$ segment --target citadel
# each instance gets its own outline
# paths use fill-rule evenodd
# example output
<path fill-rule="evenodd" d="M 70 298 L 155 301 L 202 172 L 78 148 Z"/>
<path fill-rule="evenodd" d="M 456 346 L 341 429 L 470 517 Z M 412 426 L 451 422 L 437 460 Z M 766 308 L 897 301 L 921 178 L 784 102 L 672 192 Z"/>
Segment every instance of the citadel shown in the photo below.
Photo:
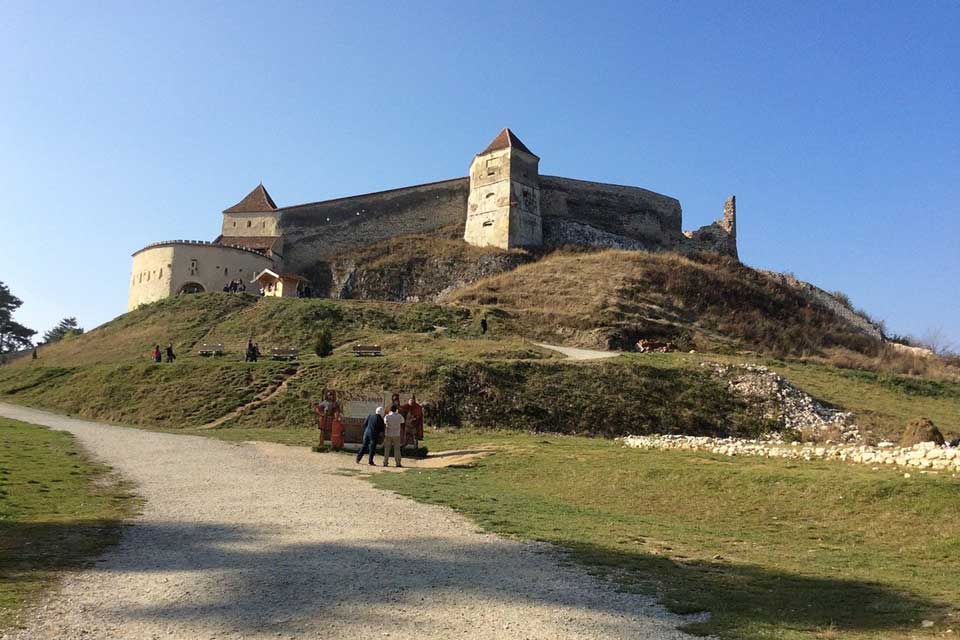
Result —
<path fill-rule="evenodd" d="M 271 279 L 271 295 L 296 295 L 302 285 L 318 296 L 336 296 L 337 263 L 357 248 L 399 236 L 429 233 L 458 226 L 466 243 L 495 250 L 575 245 L 688 253 L 710 251 L 737 257 L 735 197 L 727 199 L 720 220 L 694 231 L 682 232 L 682 212 L 679 200 L 641 188 L 593 182 L 539 174 L 539 159 L 510 129 L 504 129 L 471 161 L 469 176 L 396 189 L 279 208 L 261 183 L 238 203 L 224 210 L 220 235 L 211 242 L 175 240 L 153 243 L 134 253 L 127 309 L 174 295 L 220 290 L 231 281 L 251 282 L 256 278 Z"/>

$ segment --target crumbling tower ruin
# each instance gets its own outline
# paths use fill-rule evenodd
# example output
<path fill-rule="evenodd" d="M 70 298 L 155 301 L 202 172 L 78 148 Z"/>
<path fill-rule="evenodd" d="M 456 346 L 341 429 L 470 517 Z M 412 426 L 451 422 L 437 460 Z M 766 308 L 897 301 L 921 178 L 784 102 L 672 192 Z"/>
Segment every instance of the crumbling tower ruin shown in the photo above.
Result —
<path fill-rule="evenodd" d="M 470 166 L 470 183 L 464 241 L 477 246 L 495 246 L 505 249 L 542 244 L 543 235 L 540 208 L 541 193 L 538 169 L 539 159 L 506 127 L 494 139 L 487 148 L 475 157 Z"/>

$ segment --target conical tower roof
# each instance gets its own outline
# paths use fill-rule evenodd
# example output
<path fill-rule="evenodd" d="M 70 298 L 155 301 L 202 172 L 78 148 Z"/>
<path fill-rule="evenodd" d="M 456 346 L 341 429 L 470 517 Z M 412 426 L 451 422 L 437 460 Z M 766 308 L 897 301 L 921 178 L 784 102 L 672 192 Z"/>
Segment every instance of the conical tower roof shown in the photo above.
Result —
<path fill-rule="evenodd" d="M 509 128 L 504 128 L 479 155 L 484 155 L 491 152 L 504 149 L 511 148 L 517 149 L 537 157 Z"/>
<path fill-rule="evenodd" d="M 261 183 L 248 194 L 238 203 L 222 212 L 225 213 L 252 213 L 273 211 L 277 209 L 276 205 L 262 183 Z"/>

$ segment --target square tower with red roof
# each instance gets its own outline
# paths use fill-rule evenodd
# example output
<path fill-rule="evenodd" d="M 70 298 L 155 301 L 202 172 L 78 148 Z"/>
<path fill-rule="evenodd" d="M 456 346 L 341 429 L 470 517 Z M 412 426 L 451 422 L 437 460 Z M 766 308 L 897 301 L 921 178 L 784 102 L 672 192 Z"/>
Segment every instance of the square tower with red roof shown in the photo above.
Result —
<path fill-rule="evenodd" d="M 510 129 L 504 128 L 485 149 L 474 158 L 470 167 L 470 183 L 464 239 L 468 243 L 479 246 L 495 246 L 505 249 L 542 245 L 543 237 L 540 204 L 541 195 L 538 164 L 539 160 Z"/>

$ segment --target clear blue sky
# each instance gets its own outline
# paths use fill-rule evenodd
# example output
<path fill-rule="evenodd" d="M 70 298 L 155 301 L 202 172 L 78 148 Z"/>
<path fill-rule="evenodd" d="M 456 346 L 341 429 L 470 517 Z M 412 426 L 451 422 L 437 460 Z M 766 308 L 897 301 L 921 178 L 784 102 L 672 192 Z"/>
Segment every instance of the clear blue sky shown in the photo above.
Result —
<path fill-rule="evenodd" d="M 280 206 L 466 175 L 469 159 L 506 125 L 540 156 L 542 173 L 641 186 L 681 199 L 686 229 L 705 224 L 720 214 L 725 196 L 738 195 L 740 257 L 751 266 L 788 271 L 827 289 L 839 289 L 898 333 L 920 334 L 939 326 L 960 344 L 960 4 L 955 2 L 535 3 L 486 1 L 479 3 L 120 3 L 4 2 L 0 7 L 0 213 L 3 225 L 1 278 L 25 303 L 17 318 L 40 332 L 72 314 L 88 329 L 125 311 L 131 253 L 152 240 L 215 238 L 223 210 L 262 180 Z"/>

